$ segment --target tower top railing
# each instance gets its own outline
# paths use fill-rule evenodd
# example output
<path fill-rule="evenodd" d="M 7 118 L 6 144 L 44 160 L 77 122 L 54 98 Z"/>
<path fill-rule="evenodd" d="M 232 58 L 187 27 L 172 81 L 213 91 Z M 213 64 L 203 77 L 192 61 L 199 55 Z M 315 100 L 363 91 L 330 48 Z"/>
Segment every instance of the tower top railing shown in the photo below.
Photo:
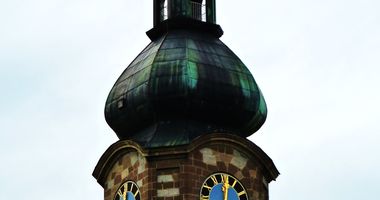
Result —
<path fill-rule="evenodd" d="M 206 22 L 206 4 L 204 3 L 200 3 L 192 1 L 190 1 L 191 15 L 192 18 L 202 21 Z"/>
<path fill-rule="evenodd" d="M 184 17 L 195 19 L 200 21 L 209 23 L 216 24 L 215 4 L 215 0 L 154 0 L 154 26 L 158 26 L 162 22 L 168 19 L 173 19 L 179 17 L 179 18 Z"/>

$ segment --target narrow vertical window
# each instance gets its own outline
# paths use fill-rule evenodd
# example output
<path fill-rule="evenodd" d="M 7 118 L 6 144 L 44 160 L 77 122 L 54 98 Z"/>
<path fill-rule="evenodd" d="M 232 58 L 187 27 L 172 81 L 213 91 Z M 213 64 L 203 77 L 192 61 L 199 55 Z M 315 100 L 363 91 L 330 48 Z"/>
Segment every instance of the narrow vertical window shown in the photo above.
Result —
<path fill-rule="evenodd" d="M 168 19 L 168 0 L 161 0 L 160 3 L 160 21 L 164 21 L 164 20 Z"/>
<path fill-rule="evenodd" d="M 201 17 L 202 19 L 201 20 L 205 22 L 207 21 L 206 17 L 207 19 L 206 10 L 206 0 L 204 0 L 202 3 L 201 13 Z"/>
<path fill-rule="evenodd" d="M 168 0 L 165 0 L 164 3 L 164 20 L 168 19 Z"/>

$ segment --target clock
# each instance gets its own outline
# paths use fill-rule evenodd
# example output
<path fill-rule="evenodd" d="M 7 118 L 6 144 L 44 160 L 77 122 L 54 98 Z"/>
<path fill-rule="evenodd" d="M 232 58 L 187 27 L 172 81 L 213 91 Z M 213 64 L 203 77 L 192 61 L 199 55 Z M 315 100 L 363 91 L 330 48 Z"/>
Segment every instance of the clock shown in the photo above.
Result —
<path fill-rule="evenodd" d="M 132 181 L 125 181 L 119 188 L 115 196 L 114 200 L 140 200 L 141 198 L 139 189 L 136 183 Z"/>
<path fill-rule="evenodd" d="M 224 173 L 215 173 L 210 176 L 206 179 L 202 185 L 200 193 L 200 200 L 248 200 L 248 195 L 245 189 L 238 179 L 228 174 Z"/>

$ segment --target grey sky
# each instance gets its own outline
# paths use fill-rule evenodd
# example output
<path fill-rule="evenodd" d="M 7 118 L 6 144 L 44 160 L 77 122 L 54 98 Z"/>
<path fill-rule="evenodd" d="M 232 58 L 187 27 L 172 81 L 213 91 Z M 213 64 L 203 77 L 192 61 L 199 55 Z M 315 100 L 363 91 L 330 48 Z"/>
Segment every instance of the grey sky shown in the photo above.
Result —
<path fill-rule="evenodd" d="M 318 0 L 264 0 L 237 0 L 233 1 L 217 0 L 217 20 L 226 33 L 221 39 L 235 52 L 250 69 L 263 92 L 268 105 L 269 113 L 266 124 L 250 139 L 260 146 L 274 161 L 281 173 L 277 181 L 270 184 L 270 200 L 354 200 L 358 199 L 377 200 L 380 187 L 379 159 L 380 79 L 380 2 L 376 0 Z M 109 91 L 119 75 L 132 60 L 150 42 L 144 33 L 152 27 L 152 0 L 0 0 L 0 100 L 0 199 L 25 198 L 34 200 L 61 199 L 103 199 L 102 189 L 90 175 L 99 158 L 109 145 L 117 140 L 116 136 L 107 125 L 103 116 L 104 103 Z"/>

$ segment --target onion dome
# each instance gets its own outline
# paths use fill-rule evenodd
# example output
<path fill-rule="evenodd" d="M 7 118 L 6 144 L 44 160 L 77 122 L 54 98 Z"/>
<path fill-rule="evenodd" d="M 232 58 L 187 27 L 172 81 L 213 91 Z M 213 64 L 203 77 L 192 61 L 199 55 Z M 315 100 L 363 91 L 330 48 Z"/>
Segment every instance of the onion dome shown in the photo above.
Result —
<path fill-rule="evenodd" d="M 214 14 L 208 12 L 208 21 L 204 22 L 198 16 L 178 16 L 166 19 L 161 17 L 153 29 L 147 32 L 152 41 L 133 61 L 120 76 L 114 85 L 107 99 L 105 110 L 105 117 L 107 122 L 120 139 L 127 139 L 135 141 L 146 147 L 154 147 L 173 146 L 187 144 L 195 138 L 201 135 L 216 132 L 224 132 L 246 137 L 257 131 L 265 122 L 267 111 L 264 99 L 251 73 L 243 63 L 219 38 L 223 33 L 219 25 L 214 24 L 215 19 Z M 162 13 L 163 6 L 155 6 L 155 21 L 157 12 Z"/>

